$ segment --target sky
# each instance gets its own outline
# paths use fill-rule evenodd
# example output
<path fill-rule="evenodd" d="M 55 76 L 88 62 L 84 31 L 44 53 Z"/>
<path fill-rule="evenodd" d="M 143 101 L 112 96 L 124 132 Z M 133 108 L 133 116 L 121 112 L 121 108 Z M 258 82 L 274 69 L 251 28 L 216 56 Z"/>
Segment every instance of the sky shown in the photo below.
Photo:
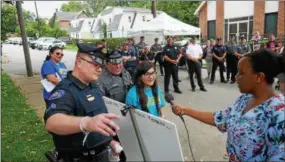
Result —
<path fill-rule="evenodd" d="M 60 8 L 63 3 L 67 3 L 67 1 L 36 1 L 37 5 L 39 17 L 46 18 L 51 18 L 56 10 L 56 9 L 60 10 Z M 36 14 L 35 6 L 34 1 L 24 1 L 24 3 L 22 5 L 23 9 L 26 10 L 30 11 Z"/>

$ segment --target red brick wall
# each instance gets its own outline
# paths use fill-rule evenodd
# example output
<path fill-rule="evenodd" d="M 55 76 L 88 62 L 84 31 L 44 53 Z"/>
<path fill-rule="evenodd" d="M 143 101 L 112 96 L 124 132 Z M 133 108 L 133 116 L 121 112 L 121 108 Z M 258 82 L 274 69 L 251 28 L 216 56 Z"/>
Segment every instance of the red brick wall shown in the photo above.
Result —
<path fill-rule="evenodd" d="M 224 1 L 222 0 L 217 0 L 216 3 L 216 37 L 219 37 L 224 38 Z"/>
<path fill-rule="evenodd" d="M 278 37 L 284 37 L 285 35 L 285 1 L 279 1 L 279 5 L 278 18 L 277 33 Z"/>
<path fill-rule="evenodd" d="M 207 31 L 208 33 L 207 28 L 207 1 L 201 9 L 200 8 L 199 17 L 199 26 L 202 34 L 201 38 L 202 36 L 202 39 L 206 40 L 207 38 Z"/>
<path fill-rule="evenodd" d="M 253 32 L 259 31 L 262 36 L 264 34 L 264 30 L 265 16 L 265 1 L 254 1 L 254 9 L 253 26 Z M 250 34 L 252 34 L 251 32 Z"/>

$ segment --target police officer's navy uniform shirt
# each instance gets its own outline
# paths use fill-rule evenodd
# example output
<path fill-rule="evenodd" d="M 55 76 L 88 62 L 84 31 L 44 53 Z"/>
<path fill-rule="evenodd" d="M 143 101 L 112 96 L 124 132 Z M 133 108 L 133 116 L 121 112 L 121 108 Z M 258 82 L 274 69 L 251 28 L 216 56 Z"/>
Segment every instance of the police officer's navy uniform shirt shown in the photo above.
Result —
<path fill-rule="evenodd" d="M 174 60 L 178 59 L 179 51 L 178 47 L 174 45 L 170 46 L 171 45 L 166 45 L 163 49 L 163 56 L 167 56 L 171 59 Z M 164 61 L 164 65 L 166 66 L 173 65 L 175 65 L 167 61 Z"/>
<path fill-rule="evenodd" d="M 68 71 L 64 63 L 61 62 L 57 63 L 56 63 L 51 60 L 48 60 L 44 62 L 41 69 L 41 75 L 44 80 L 48 74 L 49 75 L 54 74 L 54 75 L 58 74 L 58 76 L 59 76 L 61 80 L 65 78 L 67 74 Z M 46 88 L 43 88 L 43 93 L 44 99 L 48 99 L 50 95 L 51 94 L 44 89 Z"/>
<path fill-rule="evenodd" d="M 48 118 L 55 114 L 60 113 L 75 116 L 88 116 L 92 117 L 103 113 L 107 113 L 107 109 L 105 105 L 102 97 L 104 93 L 102 91 L 97 85 L 96 83 L 91 83 L 87 85 L 81 82 L 80 80 L 73 76 L 71 70 L 65 79 L 61 81 L 52 93 L 48 100 L 47 109 L 44 116 L 44 120 L 47 121 Z M 57 135 L 52 133 L 55 145 L 57 149 L 67 149 L 65 148 L 73 149 L 90 148 L 104 141 L 108 141 L 111 137 L 104 136 L 100 134 L 96 133 L 91 133 L 89 134 L 84 148 L 82 144 L 84 137 L 84 133 L 80 132 L 75 134 L 69 135 Z"/>
<path fill-rule="evenodd" d="M 221 57 L 223 56 L 226 51 L 225 47 L 222 45 L 215 45 L 212 49 L 211 53 L 214 53 L 216 56 Z"/>

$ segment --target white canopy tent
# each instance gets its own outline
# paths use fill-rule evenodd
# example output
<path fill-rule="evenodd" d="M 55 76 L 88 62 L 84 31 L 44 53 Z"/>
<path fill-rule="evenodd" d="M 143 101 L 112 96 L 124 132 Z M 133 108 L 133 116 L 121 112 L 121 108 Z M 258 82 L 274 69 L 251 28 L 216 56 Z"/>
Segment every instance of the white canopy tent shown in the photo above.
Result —
<path fill-rule="evenodd" d="M 156 18 L 151 20 L 151 21 L 139 24 L 133 28 L 134 29 L 128 32 L 128 36 L 140 36 L 145 35 L 143 36 L 150 35 L 162 35 L 164 36 L 171 35 L 175 36 L 180 35 L 200 35 L 200 28 L 195 27 L 191 25 L 184 23 L 164 13 L 159 14 Z"/>

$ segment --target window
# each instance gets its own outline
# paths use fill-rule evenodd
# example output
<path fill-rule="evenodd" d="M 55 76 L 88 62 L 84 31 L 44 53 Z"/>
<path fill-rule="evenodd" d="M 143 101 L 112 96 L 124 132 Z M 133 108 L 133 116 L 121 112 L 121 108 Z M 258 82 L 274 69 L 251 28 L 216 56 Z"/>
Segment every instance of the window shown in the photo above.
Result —
<path fill-rule="evenodd" d="M 145 22 L 145 16 L 142 16 L 142 21 Z"/>
<path fill-rule="evenodd" d="M 272 33 L 273 34 L 276 36 L 277 34 L 277 23 L 278 17 L 277 13 L 267 13 L 269 14 L 265 14 L 265 26 L 264 30 L 265 28 L 264 34 L 267 35 Z"/>
<path fill-rule="evenodd" d="M 215 39 L 216 35 L 216 21 L 214 20 L 210 21 L 208 21 L 208 33 L 207 36 L 208 34 L 208 39 Z"/>
<path fill-rule="evenodd" d="M 109 18 L 109 23 L 111 23 L 111 18 Z"/>
<path fill-rule="evenodd" d="M 90 20 L 88 23 L 91 28 L 92 23 Z"/>
<path fill-rule="evenodd" d="M 131 16 L 128 16 L 128 21 L 131 22 Z"/>

